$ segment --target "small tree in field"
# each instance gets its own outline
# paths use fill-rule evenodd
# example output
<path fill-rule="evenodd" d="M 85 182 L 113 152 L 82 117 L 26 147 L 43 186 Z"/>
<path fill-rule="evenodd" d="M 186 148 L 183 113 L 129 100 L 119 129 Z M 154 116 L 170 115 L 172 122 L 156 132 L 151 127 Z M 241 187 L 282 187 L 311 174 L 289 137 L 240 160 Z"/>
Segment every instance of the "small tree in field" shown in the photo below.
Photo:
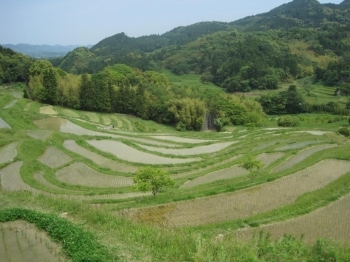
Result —
<path fill-rule="evenodd" d="M 140 191 L 143 192 L 151 191 L 154 197 L 163 187 L 168 186 L 173 186 L 175 182 L 173 181 L 168 173 L 161 169 L 157 168 L 150 167 L 146 167 L 138 170 L 135 177 L 134 178 L 135 188 Z"/>
<path fill-rule="evenodd" d="M 258 175 L 260 170 L 263 166 L 263 163 L 260 161 L 252 157 L 248 157 L 248 158 L 241 162 L 240 166 L 248 171 L 249 171 L 249 175 L 252 177 L 254 177 Z"/>

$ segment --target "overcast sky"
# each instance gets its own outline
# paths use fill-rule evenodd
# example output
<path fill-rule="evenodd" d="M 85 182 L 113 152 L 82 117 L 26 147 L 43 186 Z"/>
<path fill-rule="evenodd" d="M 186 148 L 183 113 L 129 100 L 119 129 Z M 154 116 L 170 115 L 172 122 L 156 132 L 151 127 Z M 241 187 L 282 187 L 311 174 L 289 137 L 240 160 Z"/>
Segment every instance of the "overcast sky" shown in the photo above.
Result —
<path fill-rule="evenodd" d="M 47 44 L 52 45 L 56 44 L 67 45 L 71 44 L 78 45 L 96 44 L 101 40 L 112 35 L 123 32 L 132 37 L 154 34 L 162 34 L 178 26 L 184 26 L 203 21 L 217 21 L 230 22 L 248 16 L 266 12 L 292 0 L 170 0 L 0 0 L 0 44 L 17 44 L 21 43 L 36 44 Z M 334 3 L 339 4 L 343 0 L 321 0 L 320 3 Z"/>

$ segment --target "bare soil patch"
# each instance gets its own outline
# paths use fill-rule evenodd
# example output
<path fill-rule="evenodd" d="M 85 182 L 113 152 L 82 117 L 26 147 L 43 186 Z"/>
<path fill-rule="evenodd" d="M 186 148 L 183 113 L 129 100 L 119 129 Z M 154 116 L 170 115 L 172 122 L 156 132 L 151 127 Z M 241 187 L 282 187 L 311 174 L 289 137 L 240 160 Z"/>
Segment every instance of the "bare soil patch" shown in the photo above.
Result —
<path fill-rule="evenodd" d="M 89 159 L 98 165 L 105 168 L 111 169 L 111 170 L 123 173 L 134 173 L 139 169 L 134 166 L 123 163 L 117 162 L 100 155 L 84 148 L 84 147 L 79 146 L 74 140 L 67 140 L 63 142 L 63 146 L 69 150 L 74 152 L 84 157 Z"/>
<path fill-rule="evenodd" d="M 274 169 L 271 171 L 274 173 L 282 171 L 292 167 L 297 164 L 304 160 L 306 158 L 312 155 L 317 152 L 331 148 L 335 147 L 338 145 L 330 144 L 323 144 L 325 145 L 321 145 L 308 148 L 303 150 L 299 152 L 295 155 L 291 157 L 282 163 Z"/>
<path fill-rule="evenodd" d="M 162 140 L 166 140 L 174 142 L 183 143 L 197 144 L 202 143 L 211 142 L 214 140 L 204 140 L 200 139 L 186 138 L 182 137 L 172 136 L 156 135 L 158 136 L 150 136 L 153 138 Z"/>
<path fill-rule="evenodd" d="M 67 123 L 68 122 L 72 123 L 70 122 L 65 119 L 57 117 L 53 117 L 53 118 L 42 119 L 33 121 L 33 122 L 38 128 L 43 129 L 49 130 L 60 131 L 61 126 Z"/>
<path fill-rule="evenodd" d="M 251 188 L 232 193 L 225 194 L 176 203 L 173 211 L 162 215 L 165 220 L 165 224 L 172 227 L 200 225 L 245 218 L 280 207 L 281 206 L 292 203 L 301 195 L 321 188 L 345 174 L 350 172 L 350 161 L 330 160 L 324 160 L 310 167 L 296 173 L 280 179 Z M 145 212 L 143 208 L 139 210 L 133 210 L 131 217 L 135 218 L 141 212 Z"/>
<path fill-rule="evenodd" d="M 27 135 L 35 139 L 42 140 L 44 141 L 45 140 L 49 138 L 51 134 L 51 132 L 47 130 L 31 130 L 27 132 Z"/>
<path fill-rule="evenodd" d="M 7 128 L 11 129 L 11 126 L 9 125 L 0 117 L 0 129 L 3 128 Z"/>
<path fill-rule="evenodd" d="M 223 143 L 217 143 L 209 145 L 201 146 L 190 148 L 175 149 L 161 148 L 154 147 L 143 145 L 137 145 L 140 146 L 140 147 L 150 151 L 158 152 L 163 154 L 176 155 L 180 156 L 195 155 L 213 153 L 217 152 L 224 149 L 224 148 L 228 147 L 237 142 L 225 142 Z"/>
<path fill-rule="evenodd" d="M 187 181 L 187 182 L 180 187 L 181 188 L 188 188 L 197 186 L 203 184 L 209 183 L 220 180 L 225 180 L 230 179 L 248 174 L 248 171 L 242 168 L 237 165 L 235 165 L 229 168 L 216 171 L 202 176 L 192 180 Z"/>
<path fill-rule="evenodd" d="M 72 185 L 77 185 L 91 187 L 122 187 L 131 186 L 133 183 L 133 179 L 128 177 L 116 176 L 109 175 L 98 172 L 92 169 L 85 164 L 78 162 L 79 163 L 74 163 L 57 171 L 56 174 L 57 179 L 65 183 Z"/>
<path fill-rule="evenodd" d="M 48 148 L 47 148 L 43 155 L 41 155 L 38 159 L 39 161 L 52 168 L 57 168 L 67 164 L 68 163 L 72 161 L 72 158 L 67 155 L 56 148 L 54 147 L 50 147 Z"/>
<path fill-rule="evenodd" d="M 17 154 L 17 147 L 19 143 L 12 143 L 10 144 L 5 146 L 1 148 L 0 149 L 0 165 L 8 162 L 12 162 L 16 156 Z"/>
<path fill-rule="evenodd" d="M 237 231 L 235 234 L 239 239 L 251 239 L 251 236 L 261 230 L 267 233 L 270 233 L 272 238 L 276 239 L 281 237 L 285 234 L 293 235 L 298 238 L 303 234 L 305 240 L 311 243 L 315 243 L 317 239 L 323 238 L 327 239 L 331 239 L 345 243 L 350 244 L 350 195 L 348 195 L 323 208 L 317 210 L 309 214 L 293 219 L 278 223 L 260 226 L 258 229 L 249 228 Z"/>
<path fill-rule="evenodd" d="M 151 154 L 140 151 L 133 148 L 121 142 L 116 141 L 104 140 L 89 140 L 88 143 L 93 146 L 102 151 L 113 154 L 115 156 L 120 159 L 132 162 L 147 164 L 161 165 L 162 164 L 176 164 L 193 162 L 203 160 L 200 158 L 189 158 L 185 159 L 169 158 Z"/>
<path fill-rule="evenodd" d="M 52 106 L 42 106 L 44 107 L 40 107 L 40 109 L 39 113 L 41 114 L 52 115 L 56 115 L 57 113 L 58 112 L 54 110 Z"/>
<path fill-rule="evenodd" d="M 0 256 L 2 262 L 29 261 L 41 262 L 52 261 L 67 261 L 60 246 L 56 243 L 50 240 L 50 239 L 45 232 L 41 231 L 32 224 L 22 221 L 13 221 L 0 224 Z"/>

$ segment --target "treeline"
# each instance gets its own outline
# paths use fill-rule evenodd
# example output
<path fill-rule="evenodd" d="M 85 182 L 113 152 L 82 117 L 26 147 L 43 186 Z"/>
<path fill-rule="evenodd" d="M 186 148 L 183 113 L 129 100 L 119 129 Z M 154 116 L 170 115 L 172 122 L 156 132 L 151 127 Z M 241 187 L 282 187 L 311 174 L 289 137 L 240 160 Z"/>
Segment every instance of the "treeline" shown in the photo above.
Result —
<path fill-rule="evenodd" d="M 15 82 L 26 82 L 28 78 L 28 71 L 33 61 L 33 59 L 23 55 L 15 52 L 9 48 L 5 48 L 0 45 L 0 84 L 3 84 Z"/>
<path fill-rule="evenodd" d="M 290 53 L 288 48 L 283 48 L 277 47 L 269 34 L 243 34 L 236 31 L 232 32 L 222 32 L 205 37 L 177 50 L 171 50 L 163 55 L 166 68 L 177 74 L 185 74 L 191 72 L 195 72 L 202 75 L 202 82 L 211 82 L 226 89 L 229 92 L 247 92 L 254 89 L 278 89 L 278 83 L 291 77 L 295 77 L 299 74 L 298 62 L 298 58 Z"/>
<path fill-rule="evenodd" d="M 290 85 L 287 91 L 282 91 L 275 94 L 262 95 L 258 100 L 262 107 L 265 113 L 271 115 L 291 114 L 308 113 L 328 113 L 336 115 L 348 115 L 350 112 L 350 105 L 347 106 L 347 108 L 342 107 L 339 103 L 334 102 L 330 102 L 322 104 L 312 104 L 306 103 L 301 94 L 297 90 L 295 85 Z"/>
<path fill-rule="evenodd" d="M 249 31 L 273 30 L 282 28 L 289 29 L 294 27 L 313 28 L 321 27 L 325 25 L 348 25 L 350 20 L 348 13 L 349 4 L 345 3 L 346 1 L 338 5 L 332 4 L 321 4 L 316 0 L 294 0 L 273 9 L 269 12 L 244 18 L 230 23 L 231 25 L 242 28 L 242 30 Z"/>
<path fill-rule="evenodd" d="M 229 92 L 246 92 L 256 89 L 277 89 L 280 83 L 293 79 L 312 75 L 317 67 L 325 70 L 330 61 L 340 60 L 349 55 L 350 49 L 349 19 L 347 5 L 322 5 L 316 0 L 309 1 L 301 0 L 291 2 L 276 8 L 267 13 L 249 17 L 232 23 L 210 22 L 204 22 L 184 27 L 178 27 L 162 35 L 151 35 L 134 38 L 122 33 L 104 39 L 90 49 L 84 48 L 79 48 L 68 54 L 65 58 L 52 60 L 53 65 L 59 67 L 67 72 L 78 74 L 86 73 L 91 74 L 97 73 L 105 67 L 118 63 L 138 68 L 143 71 L 149 71 L 166 68 L 179 75 L 190 73 L 200 74 L 203 82 L 210 82 L 225 89 Z M 325 78 L 325 82 L 334 82 L 336 78 L 330 73 Z"/>
<path fill-rule="evenodd" d="M 68 74 L 61 70 L 54 67 L 47 61 L 34 61 L 30 69 L 30 80 L 25 94 L 34 100 L 54 105 L 58 105 L 77 109 L 100 112 L 131 114 L 144 119 L 149 119 L 161 123 L 174 126 L 179 130 L 200 130 L 209 116 L 213 128 L 220 129 L 227 125 L 233 124 L 238 125 L 261 125 L 264 121 L 264 113 L 259 103 L 243 97 L 238 97 L 231 95 L 220 94 L 214 91 L 204 93 L 200 90 L 190 89 L 182 90 L 171 85 L 165 75 L 154 71 L 143 71 L 120 64 L 106 67 L 101 71 L 92 75 L 84 74 L 80 76 Z"/>
<path fill-rule="evenodd" d="M 321 82 L 326 85 L 329 86 L 336 86 L 336 85 L 340 86 L 345 85 L 345 86 L 349 85 L 350 81 L 350 52 L 347 56 L 343 57 L 337 61 L 329 64 L 326 69 L 321 69 L 323 68 L 317 67 L 315 70 L 315 82 Z M 349 90 L 343 90 L 347 95 L 349 91 Z"/>

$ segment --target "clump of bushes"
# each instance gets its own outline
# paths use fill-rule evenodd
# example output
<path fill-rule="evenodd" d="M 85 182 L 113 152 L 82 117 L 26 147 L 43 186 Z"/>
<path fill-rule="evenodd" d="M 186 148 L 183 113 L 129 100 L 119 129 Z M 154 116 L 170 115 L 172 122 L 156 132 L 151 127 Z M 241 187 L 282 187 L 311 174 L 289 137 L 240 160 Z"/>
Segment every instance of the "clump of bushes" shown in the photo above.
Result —
<path fill-rule="evenodd" d="M 277 121 L 278 126 L 285 127 L 295 127 L 300 125 L 299 120 L 291 116 L 282 116 L 284 117 L 280 117 Z"/>
<path fill-rule="evenodd" d="M 346 137 L 349 137 L 350 135 L 350 129 L 345 127 L 340 128 L 338 129 L 338 133 Z"/>

